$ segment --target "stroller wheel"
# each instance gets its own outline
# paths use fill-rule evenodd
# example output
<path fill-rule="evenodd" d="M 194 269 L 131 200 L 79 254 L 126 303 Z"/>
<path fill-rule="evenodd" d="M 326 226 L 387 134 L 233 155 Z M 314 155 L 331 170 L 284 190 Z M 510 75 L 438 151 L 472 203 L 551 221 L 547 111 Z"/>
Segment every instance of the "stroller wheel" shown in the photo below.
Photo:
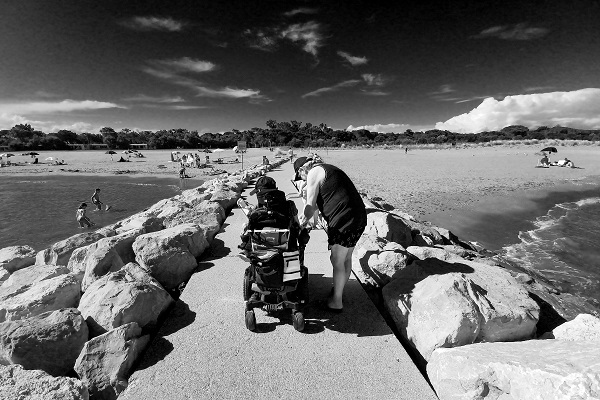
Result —
<path fill-rule="evenodd" d="M 305 322 L 304 317 L 302 312 L 297 312 L 292 315 L 294 329 L 300 332 L 304 331 L 305 326 Z"/>
<path fill-rule="evenodd" d="M 251 331 L 255 331 L 256 329 L 256 320 L 254 311 L 250 310 L 252 311 L 246 311 L 245 314 L 245 320 L 246 328 Z"/>
<path fill-rule="evenodd" d="M 252 294 L 252 282 L 250 274 L 249 268 L 247 268 L 244 274 L 243 291 L 243 297 L 245 301 L 249 300 Z"/>

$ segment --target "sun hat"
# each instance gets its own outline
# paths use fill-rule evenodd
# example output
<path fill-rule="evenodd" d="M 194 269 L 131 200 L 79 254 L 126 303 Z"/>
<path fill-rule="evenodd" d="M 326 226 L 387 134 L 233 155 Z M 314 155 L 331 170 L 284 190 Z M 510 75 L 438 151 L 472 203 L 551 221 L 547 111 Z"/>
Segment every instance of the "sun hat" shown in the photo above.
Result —
<path fill-rule="evenodd" d="M 256 181 L 255 185 L 255 187 L 250 193 L 250 195 L 252 195 L 258 192 L 259 192 L 270 189 L 277 189 L 277 185 L 275 180 L 272 178 L 268 176 L 262 176 Z"/>
<path fill-rule="evenodd" d="M 295 173 L 294 181 L 297 181 L 301 179 L 301 177 L 299 175 L 299 170 L 308 160 L 309 162 L 309 158 L 304 156 L 296 159 L 293 164 Z"/>

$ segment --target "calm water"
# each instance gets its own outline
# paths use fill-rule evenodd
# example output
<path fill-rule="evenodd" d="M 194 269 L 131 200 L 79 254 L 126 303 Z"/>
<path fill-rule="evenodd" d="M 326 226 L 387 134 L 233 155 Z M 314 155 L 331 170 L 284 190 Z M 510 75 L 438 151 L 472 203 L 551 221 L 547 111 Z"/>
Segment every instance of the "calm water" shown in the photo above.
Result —
<path fill-rule="evenodd" d="M 576 201 L 559 203 L 551 207 L 547 213 L 536 218 L 533 222 L 534 229 L 522 231 L 518 235 L 520 242 L 503 248 L 503 252 L 507 258 L 539 272 L 554 282 L 564 291 L 586 297 L 597 306 L 600 306 L 600 197 L 589 197 Z"/>
<path fill-rule="evenodd" d="M 182 188 L 179 179 L 163 178 L 140 178 L 124 176 L 107 177 L 103 176 L 36 176 L 0 177 L 0 248 L 16 245 L 29 245 L 37 251 L 45 248 L 51 244 L 81 232 L 74 213 L 82 201 L 88 203 L 87 214 L 96 225 L 93 229 L 108 225 L 143 210 L 160 200 L 179 194 Z M 110 211 L 94 212 L 90 200 L 95 188 L 101 188 L 100 199 L 106 205 L 112 206 Z M 198 186 L 203 182 L 199 180 L 186 180 L 184 189 Z"/>

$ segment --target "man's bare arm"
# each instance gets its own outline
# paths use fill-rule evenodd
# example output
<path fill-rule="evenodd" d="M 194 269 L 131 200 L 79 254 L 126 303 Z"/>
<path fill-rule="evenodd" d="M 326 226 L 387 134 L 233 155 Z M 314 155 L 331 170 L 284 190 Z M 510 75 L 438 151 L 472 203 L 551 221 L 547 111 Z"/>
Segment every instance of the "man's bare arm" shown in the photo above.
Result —
<path fill-rule="evenodd" d="M 317 166 L 310 170 L 307 176 L 306 189 L 307 193 L 307 197 L 305 206 L 303 211 L 302 220 L 300 221 L 303 226 L 310 220 L 314 217 L 315 212 L 317 212 L 316 200 L 319 193 L 319 189 L 321 184 L 325 178 L 325 170 Z"/>

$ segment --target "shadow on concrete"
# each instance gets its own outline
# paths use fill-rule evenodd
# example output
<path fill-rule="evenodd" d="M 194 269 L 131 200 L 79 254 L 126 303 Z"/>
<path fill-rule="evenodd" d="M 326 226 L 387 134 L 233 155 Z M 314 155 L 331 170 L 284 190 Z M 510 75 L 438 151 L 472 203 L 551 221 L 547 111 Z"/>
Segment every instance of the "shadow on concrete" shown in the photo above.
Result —
<path fill-rule="evenodd" d="M 160 329 L 152 339 L 135 370 L 141 370 L 152 366 L 166 357 L 174 348 L 172 344 L 164 337 L 170 335 L 192 324 L 196 318 L 196 313 L 190 310 L 189 305 L 178 298 L 173 307 L 168 312 L 167 316 L 163 321 L 159 321 Z"/>

